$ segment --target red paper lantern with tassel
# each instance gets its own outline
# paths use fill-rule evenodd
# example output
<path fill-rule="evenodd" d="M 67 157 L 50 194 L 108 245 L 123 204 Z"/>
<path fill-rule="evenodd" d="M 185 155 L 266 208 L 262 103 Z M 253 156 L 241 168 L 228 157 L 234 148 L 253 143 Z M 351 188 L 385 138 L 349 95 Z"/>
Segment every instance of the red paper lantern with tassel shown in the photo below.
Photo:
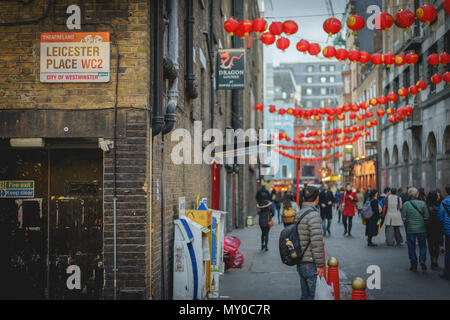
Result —
<path fill-rule="evenodd" d="M 333 18 L 327 18 L 323 24 L 323 28 L 326 33 L 330 36 L 334 34 L 336 34 L 341 30 L 342 26 L 341 22 L 337 19 L 333 17 Z"/>
<path fill-rule="evenodd" d="M 434 74 L 431 78 L 431 82 L 436 85 L 440 83 L 443 79 L 441 75 L 437 74 Z"/>
<path fill-rule="evenodd" d="M 376 54 L 372 54 L 371 59 L 372 63 L 377 66 L 378 66 L 383 63 L 383 55 L 380 53 L 374 53 Z"/>
<path fill-rule="evenodd" d="M 395 64 L 399 67 L 405 64 L 406 63 L 406 59 L 405 55 L 401 54 L 397 55 L 396 55 L 394 60 Z"/>
<path fill-rule="evenodd" d="M 427 84 L 424 82 L 426 81 L 420 80 L 416 83 L 417 88 L 418 86 L 419 91 L 422 91 L 427 89 Z"/>
<path fill-rule="evenodd" d="M 251 21 L 247 20 L 244 20 L 240 22 L 239 27 L 243 32 L 245 36 L 248 36 L 253 30 L 253 23 Z"/>
<path fill-rule="evenodd" d="M 449 81 L 450 83 L 450 71 L 449 73 L 448 71 L 444 73 L 443 76 L 443 80 L 448 83 Z"/>
<path fill-rule="evenodd" d="M 288 35 L 292 35 L 298 32 L 298 26 L 296 22 L 292 20 L 288 20 L 284 22 L 282 26 L 283 26 L 283 32 Z"/>
<path fill-rule="evenodd" d="M 411 85 L 408 90 L 409 90 L 409 91 L 412 95 L 416 95 L 419 91 L 418 87 L 415 85 Z"/>
<path fill-rule="evenodd" d="M 314 56 L 320 53 L 321 52 L 321 48 L 319 44 L 315 43 L 311 43 L 308 49 L 309 54 Z"/>
<path fill-rule="evenodd" d="M 301 40 L 297 43 L 296 47 L 298 51 L 305 53 L 307 52 L 310 46 L 310 43 L 306 40 Z"/>
<path fill-rule="evenodd" d="M 258 35 L 266 31 L 268 27 L 267 21 L 265 19 L 261 18 L 256 18 L 258 19 L 253 20 L 253 31 Z"/>
<path fill-rule="evenodd" d="M 394 18 L 389 13 L 385 12 L 382 12 L 376 16 L 375 21 L 375 29 L 379 30 L 383 30 L 388 31 L 392 26 L 394 22 Z"/>
<path fill-rule="evenodd" d="M 281 37 L 277 40 L 276 45 L 279 49 L 283 51 L 287 49 L 289 47 L 290 43 L 289 39 L 288 39 L 284 37 Z"/>
<path fill-rule="evenodd" d="M 423 5 L 416 10 L 416 16 L 418 20 L 426 24 L 426 25 L 430 25 L 430 23 L 436 19 L 437 15 L 437 9 L 430 5 Z"/>
<path fill-rule="evenodd" d="M 234 34 L 239 27 L 239 22 L 236 20 L 232 18 L 228 19 L 224 22 L 224 27 L 225 31 L 231 35 L 235 35 Z"/>
<path fill-rule="evenodd" d="M 398 91 L 398 95 L 404 98 L 408 95 L 408 89 L 403 87 L 402 89 L 401 87 Z"/>
<path fill-rule="evenodd" d="M 358 50 L 352 50 L 348 52 L 348 59 L 353 62 L 359 61 L 360 57 L 360 51 Z"/>
<path fill-rule="evenodd" d="M 265 45 L 271 45 L 276 41 L 276 37 L 272 34 L 269 32 L 263 33 L 260 39 Z"/>
<path fill-rule="evenodd" d="M 336 49 L 332 46 L 328 46 L 324 48 L 322 54 L 323 52 L 323 56 L 330 59 L 334 57 L 336 53 Z"/>
<path fill-rule="evenodd" d="M 411 52 L 413 53 L 408 53 L 406 56 L 406 63 L 411 64 L 409 65 L 413 65 L 417 63 L 419 58 L 419 56 L 415 53 Z"/>
<path fill-rule="evenodd" d="M 341 49 L 337 49 L 336 52 L 335 56 L 339 61 L 343 61 L 347 59 L 348 55 L 348 51 L 346 49 L 340 48 Z"/>
<path fill-rule="evenodd" d="M 282 22 L 274 21 L 274 23 L 273 21 L 269 27 L 269 31 L 272 35 L 277 36 L 283 33 L 283 24 Z"/>
<path fill-rule="evenodd" d="M 355 14 L 348 17 L 346 22 L 349 29 L 353 30 L 353 31 L 355 34 L 365 26 L 365 21 L 363 17 L 359 15 Z"/>
<path fill-rule="evenodd" d="M 395 14 L 395 22 L 396 26 L 400 28 L 405 29 L 406 32 L 409 32 L 409 30 L 412 24 L 414 24 L 415 17 L 413 13 L 409 10 L 401 10 Z"/>
<path fill-rule="evenodd" d="M 390 68 L 391 65 L 395 63 L 395 55 L 391 53 L 387 53 L 383 55 L 384 59 L 384 64 L 388 67 L 386 68 Z"/>
<path fill-rule="evenodd" d="M 359 60 L 362 65 L 364 65 L 370 61 L 371 61 L 371 55 L 366 51 L 361 51 L 360 54 L 360 60 Z"/>
<path fill-rule="evenodd" d="M 434 66 L 438 65 L 440 62 L 440 58 L 438 54 L 434 53 L 435 54 L 430 54 L 427 59 L 428 63 Z"/>

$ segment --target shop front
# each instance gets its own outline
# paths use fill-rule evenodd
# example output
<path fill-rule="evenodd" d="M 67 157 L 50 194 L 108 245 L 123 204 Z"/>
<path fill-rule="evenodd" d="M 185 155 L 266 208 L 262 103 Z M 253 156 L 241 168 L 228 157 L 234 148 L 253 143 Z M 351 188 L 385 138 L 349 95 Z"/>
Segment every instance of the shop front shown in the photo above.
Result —
<path fill-rule="evenodd" d="M 353 172 L 353 177 L 354 181 L 353 184 L 356 189 L 361 189 L 366 190 L 369 188 L 377 188 L 376 173 L 376 165 L 375 161 L 371 160 L 367 160 L 365 161 L 361 161 L 354 165 Z"/>

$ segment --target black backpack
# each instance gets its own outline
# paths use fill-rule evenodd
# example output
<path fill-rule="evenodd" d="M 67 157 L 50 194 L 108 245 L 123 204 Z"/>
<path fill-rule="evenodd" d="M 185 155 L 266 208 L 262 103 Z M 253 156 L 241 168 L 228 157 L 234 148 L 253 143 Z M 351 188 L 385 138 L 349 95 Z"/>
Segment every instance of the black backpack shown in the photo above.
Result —
<path fill-rule="evenodd" d="M 304 252 L 302 252 L 300 244 L 300 240 L 297 229 L 298 225 L 305 216 L 315 209 L 310 209 L 303 213 L 300 217 L 297 222 L 289 225 L 282 230 L 280 234 L 279 243 L 279 247 L 280 257 L 283 263 L 289 266 L 293 266 L 299 264 L 303 257 Z M 294 249 L 297 254 L 297 258 L 292 258 L 291 253 L 287 244 L 286 243 L 288 240 L 292 242 Z M 311 241 L 309 241 L 305 249 L 305 252 L 309 246 Z"/>

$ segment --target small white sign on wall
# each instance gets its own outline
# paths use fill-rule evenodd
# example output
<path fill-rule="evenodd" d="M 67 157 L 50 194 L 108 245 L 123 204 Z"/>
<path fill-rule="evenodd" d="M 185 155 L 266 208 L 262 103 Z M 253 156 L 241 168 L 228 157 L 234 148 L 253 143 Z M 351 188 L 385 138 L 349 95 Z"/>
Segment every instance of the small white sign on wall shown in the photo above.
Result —
<path fill-rule="evenodd" d="M 178 198 L 179 200 L 179 217 L 183 217 L 185 216 L 186 202 L 185 197 L 180 197 Z"/>

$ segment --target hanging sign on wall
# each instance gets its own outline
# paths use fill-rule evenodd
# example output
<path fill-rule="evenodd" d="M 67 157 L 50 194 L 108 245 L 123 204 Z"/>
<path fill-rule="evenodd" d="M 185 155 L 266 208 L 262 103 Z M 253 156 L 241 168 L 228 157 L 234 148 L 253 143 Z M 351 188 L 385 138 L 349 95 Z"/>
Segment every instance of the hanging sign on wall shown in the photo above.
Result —
<path fill-rule="evenodd" d="M 245 49 L 224 49 L 218 51 L 217 62 L 217 89 L 244 89 L 245 85 Z"/>

